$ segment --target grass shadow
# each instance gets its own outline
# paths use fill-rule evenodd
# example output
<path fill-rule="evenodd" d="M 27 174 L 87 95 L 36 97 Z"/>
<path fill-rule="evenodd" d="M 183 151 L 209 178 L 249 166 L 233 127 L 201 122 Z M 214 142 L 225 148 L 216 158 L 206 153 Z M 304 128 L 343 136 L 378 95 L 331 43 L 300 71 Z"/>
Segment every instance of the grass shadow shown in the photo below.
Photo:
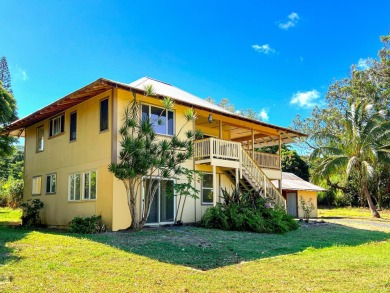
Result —
<path fill-rule="evenodd" d="M 364 230 L 334 224 L 327 223 L 313 227 L 302 226 L 299 230 L 280 235 L 216 230 L 190 227 L 154 229 L 148 229 L 138 232 L 121 232 L 82 236 L 91 240 L 117 248 L 127 252 L 133 253 L 163 262 L 191 267 L 197 269 L 206 270 L 213 269 L 246 261 L 250 261 L 283 255 L 298 253 L 310 248 L 318 249 L 335 246 L 355 246 L 375 241 L 382 241 L 390 239 L 390 233 Z"/>
<path fill-rule="evenodd" d="M 208 270 L 226 266 L 246 261 L 250 261 L 283 255 L 294 254 L 304 251 L 309 248 L 320 249 L 335 246 L 355 246 L 375 241 L 384 241 L 390 239 L 390 233 L 379 232 L 357 229 L 340 225 L 327 223 L 308 227 L 302 226 L 299 230 L 280 235 L 214 230 L 191 227 L 148 229 L 138 232 L 114 232 L 92 235 L 79 235 L 47 229 L 40 230 L 38 232 L 55 235 L 65 235 L 79 239 L 83 238 L 119 249 L 123 251 L 147 257 L 161 262 L 190 267 L 201 270 Z M 24 237 L 28 232 L 21 229 L 6 228 L 14 232 L 6 236 L 6 240 L 2 238 L 2 230 L 0 227 L 0 254 L 12 254 L 12 250 L 6 247 L 4 243 L 15 241 Z M 0 264 L 5 262 L 0 259 Z"/>
<path fill-rule="evenodd" d="M 19 260 L 20 259 L 14 252 L 16 248 L 11 246 L 7 246 L 7 243 L 12 243 L 22 239 L 32 231 L 30 230 L 19 227 L 15 227 L 12 222 L 11 225 L 4 225 L 3 221 L 0 225 L 0 266 L 4 265 L 10 262 Z"/>

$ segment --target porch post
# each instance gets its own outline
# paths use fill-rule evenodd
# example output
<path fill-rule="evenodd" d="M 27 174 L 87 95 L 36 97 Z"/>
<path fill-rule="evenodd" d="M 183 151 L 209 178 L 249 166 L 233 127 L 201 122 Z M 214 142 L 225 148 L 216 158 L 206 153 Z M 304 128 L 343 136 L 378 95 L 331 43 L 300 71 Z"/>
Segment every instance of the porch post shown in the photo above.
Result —
<path fill-rule="evenodd" d="M 238 188 L 239 184 L 239 169 L 237 168 L 235 169 L 236 175 L 236 188 Z"/>
<path fill-rule="evenodd" d="M 217 185 L 216 168 L 216 166 L 214 165 L 212 166 L 213 178 L 213 205 L 215 208 L 217 201 L 217 193 L 218 189 Z"/>
<path fill-rule="evenodd" d="M 278 150 L 279 156 L 279 167 L 282 174 L 282 162 L 281 145 L 281 135 L 279 132 L 279 152 Z M 279 191 L 281 195 L 282 193 L 282 178 L 281 178 L 278 183 L 279 183 Z"/>
<path fill-rule="evenodd" d="M 252 127 L 251 131 L 251 135 L 252 149 L 252 158 L 253 160 L 255 156 L 254 151 L 254 130 Z"/>
<path fill-rule="evenodd" d="M 219 139 L 223 139 L 223 125 L 222 122 L 223 124 L 222 120 L 219 120 Z"/>

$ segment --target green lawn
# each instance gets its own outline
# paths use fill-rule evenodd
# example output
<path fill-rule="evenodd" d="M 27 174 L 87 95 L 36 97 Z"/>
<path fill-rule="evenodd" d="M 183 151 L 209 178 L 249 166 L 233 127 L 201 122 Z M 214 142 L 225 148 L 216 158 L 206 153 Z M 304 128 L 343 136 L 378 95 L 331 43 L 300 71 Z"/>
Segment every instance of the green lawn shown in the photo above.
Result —
<path fill-rule="evenodd" d="M 0 225 L 9 224 L 20 224 L 21 222 L 22 210 L 20 209 L 13 209 L 6 207 L 2 208 L 1 206 L 0 209 Z"/>
<path fill-rule="evenodd" d="M 369 209 L 367 208 L 358 208 L 354 207 L 354 208 L 349 207 L 337 208 L 321 208 L 321 206 L 318 210 L 318 217 L 324 218 L 331 217 L 335 217 L 356 218 L 365 218 L 372 219 L 371 213 Z M 380 213 L 382 219 L 390 219 L 390 210 L 383 210 L 378 212 Z"/>
<path fill-rule="evenodd" d="M 47 230 L 33 231 L 10 227 L 0 227 L 0 291 L 9 292 L 198 292 L 308 292 L 381 292 L 390 291 L 390 233 L 370 231 L 326 223 L 322 224 L 303 225 L 299 230 L 282 235 L 230 232 L 189 227 L 177 229 L 146 229 L 140 232 L 110 233 L 98 235 L 75 235 L 59 231 Z"/>

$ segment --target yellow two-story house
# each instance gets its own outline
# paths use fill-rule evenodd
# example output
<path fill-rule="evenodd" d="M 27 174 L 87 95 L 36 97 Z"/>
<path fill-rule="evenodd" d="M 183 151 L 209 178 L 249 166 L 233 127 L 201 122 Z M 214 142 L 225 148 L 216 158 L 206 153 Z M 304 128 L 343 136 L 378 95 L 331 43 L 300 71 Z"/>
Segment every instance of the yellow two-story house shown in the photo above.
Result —
<path fill-rule="evenodd" d="M 145 77 L 129 84 L 125 84 L 101 78 L 73 92 L 24 118 L 16 121 L 3 130 L 2 134 L 25 137 L 25 151 L 24 200 L 39 199 L 45 204 L 41 214 L 42 222 L 50 226 L 67 226 L 75 216 L 84 216 L 101 215 L 104 222 L 113 232 L 130 226 L 131 220 L 125 189 L 121 181 L 108 171 L 108 167 L 111 162 L 117 162 L 120 149 L 120 138 L 118 131 L 123 121 L 124 110 L 133 97 L 133 92 L 142 105 L 140 115 L 159 116 L 162 111 L 162 99 L 168 95 L 175 102 L 173 109 L 166 112 L 161 116 L 163 123 L 154 129 L 161 138 L 168 139 L 184 126 L 183 133 L 187 130 L 202 130 L 204 139 L 194 141 L 194 157 L 185 163 L 186 167 L 195 169 L 203 172 L 202 180 L 194 180 L 194 187 L 200 191 L 198 199 L 187 199 L 183 215 L 183 223 L 198 222 L 207 208 L 220 201 L 221 187 L 230 191 L 237 185 L 247 189 L 261 189 L 264 196 L 272 199 L 281 206 L 286 206 L 286 201 L 279 190 L 272 184 L 270 180 L 279 180 L 279 186 L 282 178 L 280 155 L 267 154 L 253 151 L 259 147 L 277 145 L 293 142 L 295 138 L 305 135 L 296 131 L 247 118 L 231 112 L 164 82 Z M 151 225 L 168 224 L 173 223 L 178 207 L 175 197 L 168 196 L 163 188 L 157 190 L 147 223 Z M 192 123 L 185 124 L 184 111 L 190 107 L 194 109 L 198 118 Z M 150 96 L 145 94 L 145 86 L 152 86 L 156 95 Z M 163 180 L 182 180 L 167 178 Z M 139 192 L 142 197 L 142 185 Z"/>

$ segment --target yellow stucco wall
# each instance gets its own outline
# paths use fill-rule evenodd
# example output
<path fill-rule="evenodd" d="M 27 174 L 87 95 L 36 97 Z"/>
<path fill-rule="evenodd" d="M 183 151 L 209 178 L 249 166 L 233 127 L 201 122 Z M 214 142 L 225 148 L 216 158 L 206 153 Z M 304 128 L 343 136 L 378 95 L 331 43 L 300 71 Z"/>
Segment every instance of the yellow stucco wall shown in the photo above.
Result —
<path fill-rule="evenodd" d="M 65 122 L 64 133 L 49 138 L 49 118 L 26 129 L 25 146 L 25 181 L 24 200 L 39 198 L 44 204 L 44 208 L 41 213 L 43 224 L 66 226 L 76 216 L 102 215 L 104 222 L 111 228 L 112 216 L 112 184 L 113 176 L 108 172 L 107 167 L 111 161 L 111 113 L 109 117 L 109 130 L 101 133 L 99 132 L 100 110 L 100 101 L 109 97 L 109 114 L 111 108 L 111 90 L 104 93 L 65 111 Z M 96 200 L 68 201 L 68 181 L 69 175 L 93 170 L 97 170 L 97 193 Z M 77 140 L 69 142 L 70 114 L 77 110 Z M 55 194 L 46 194 L 46 174 L 56 173 L 57 186 Z M 37 127 L 42 125 L 44 126 L 44 149 L 41 153 L 36 151 L 37 136 L 36 138 Z M 32 196 L 32 180 L 33 176 L 42 176 L 41 194 Z"/>
<path fill-rule="evenodd" d="M 114 231 L 127 228 L 132 224 L 124 185 L 108 171 L 108 165 L 117 158 L 120 148 L 120 137 L 117 132 L 123 121 L 124 110 L 133 97 L 132 93 L 121 89 L 115 88 L 65 111 L 65 133 L 52 138 L 48 138 L 49 128 L 49 119 L 28 127 L 26 131 L 25 199 L 39 198 L 44 202 L 45 206 L 42 212 L 42 220 L 44 224 L 65 226 L 76 216 L 82 216 L 101 215 L 105 224 Z M 97 200 L 68 201 L 68 181 L 69 175 L 93 170 L 97 170 Z M 188 223 L 199 221 L 206 210 L 210 205 L 202 203 L 201 198 L 197 199 L 187 198 L 183 214 L 183 222 Z M 181 139 L 187 130 L 194 130 L 198 127 L 192 122 L 186 124 L 183 114 L 187 107 L 177 104 L 174 106 L 175 118 L 175 127 L 176 135 L 181 128 Z M 101 133 L 99 132 L 100 106 L 100 100 L 109 97 L 109 130 Z M 57 173 L 57 189 L 55 194 L 45 195 L 46 174 Z M 77 141 L 69 143 L 69 127 L 70 123 L 69 114 L 77 110 Z M 45 147 L 43 152 L 36 153 L 36 128 L 44 124 Z M 224 174 L 221 169 L 217 168 L 217 181 L 219 193 L 221 186 L 231 192 L 234 186 Z M 33 176 L 42 176 L 41 195 L 32 196 L 32 180 Z M 195 166 L 197 170 L 208 173 L 212 173 L 212 167 L 208 165 L 194 165 L 192 158 L 183 165 L 191 170 Z M 137 99 L 143 103 L 157 106 L 161 106 L 161 101 L 154 98 L 137 95 Z M 282 172 L 272 170 L 271 178 L 280 178 Z M 201 183 L 194 179 L 194 187 L 201 191 Z M 141 187 L 138 191 L 138 202 L 141 203 Z M 223 135 L 223 139 L 229 139 L 230 135 L 227 131 Z M 215 131 L 208 129 L 210 135 L 219 136 Z M 160 135 L 159 139 L 168 139 L 171 137 Z M 177 182 L 183 182 L 184 178 L 176 178 Z"/>
<path fill-rule="evenodd" d="M 299 192 L 298 190 L 298 217 L 303 219 L 304 215 L 303 211 L 301 207 L 301 201 L 300 203 L 301 197 L 302 197 L 306 203 L 309 203 L 310 199 L 313 204 L 314 208 L 310 214 L 310 217 L 316 218 L 318 216 L 317 211 L 317 192 L 315 191 L 304 191 L 300 190 Z"/>

